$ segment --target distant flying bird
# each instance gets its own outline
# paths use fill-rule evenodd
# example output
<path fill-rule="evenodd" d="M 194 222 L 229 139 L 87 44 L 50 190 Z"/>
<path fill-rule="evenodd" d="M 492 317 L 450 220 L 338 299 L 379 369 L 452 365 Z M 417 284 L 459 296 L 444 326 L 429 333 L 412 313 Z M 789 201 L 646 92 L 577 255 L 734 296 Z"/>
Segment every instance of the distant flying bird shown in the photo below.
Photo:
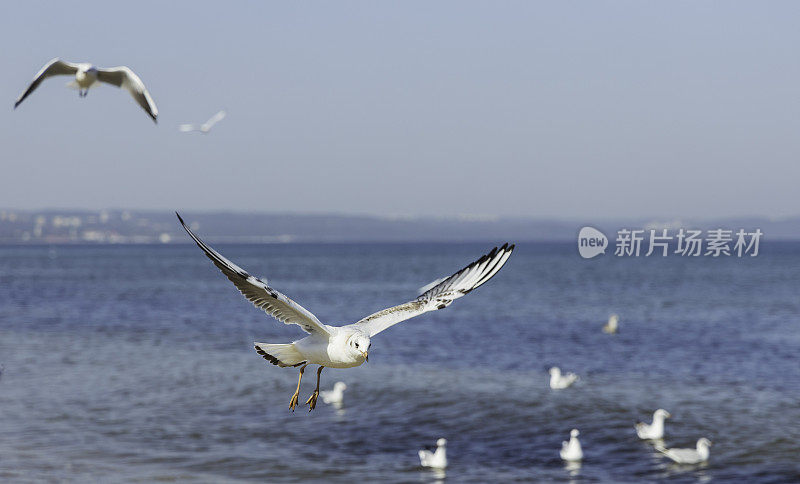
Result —
<path fill-rule="evenodd" d="M 580 378 L 574 373 L 570 372 L 563 376 L 559 367 L 553 367 L 549 369 L 550 377 L 550 382 L 549 384 L 551 389 L 563 389 L 567 388 L 577 381 Z"/>
<path fill-rule="evenodd" d="M 343 394 L 347 387 L 347 385 L 343 382 L 340 381 L 335 383 L 333 389 L 329 391 L 324 391 L 320 392 L 320 396 L 321 396 L 325 404 L 331 404 L 335 406 L 341 406 L 343 402 Z"/>
<path fill-rule="evenodd" d="M 440 469 L 444 469 L 447 467 L 446 446 L 447 440 L 443 438 L 437 439 L 437 448 L 433 453 L 429 450 L 419 450 L 418 453 L 421 466 Z"/>
<path fill-rule="evenodd" d="M 318 365 L 316 389 L 306 402 L 310 411 L 314 409 L 319 395 L 320 375 L 324 367 L 341 368 L 357 367 L 367 361 L 373 336 L 396 324 L 427 312 L 442 309 L 490 280 L 504 265 L 514 249 L 514 245 L 496 248 L 409 302 L 377 312 L 355 323 L 343 326 L 331 326 L 322 323 L 310 312 L 286 296 L 269 286 L 267 282 L 253 276 L 227 259 L 207 245 L 190 230 L 178 213 L 182 226 L 206 255 L 240 291 L 253 304 L 281 322 L 299 326 L 310 335 L 289 344 L 254 343 L 255 351 L 274 365 L 281 367 L 301 367 L 297 387 L 291 398 L 289 407 L 293 412 L 297 405 L 301 381 L 305 368 L 310 364 Z"/>
<path fill-rule="evenodd" d="M 158 111 L 154 102 L 141 79 L 129 68 L 125 66 L 121 66 L 109 68 L 99 68 L 89 63 L 71 63 L 63 61 L 58 58 L 54 58 L 49 62 L 37 73 L 29 87 L 16 101 L 14 107 L 15 108 L 40 85 L 42 81 L 50 77 L 60 75 L 74 75 L 75 80 L 67 84 L 70 87 L 78 89 L 80 97 L 85 97 L 97 81 L 102 82 L 126 89 L 134 99 L 156 123 Z"/>
<path fill-rule="evenodd" d="M 636 422 L 635 427 L 638 437 L 645 440 L 656 440 L 663 439 L 664 433 L 664 419 L 671 417 L 670 413 L 663 409 L 658 409 L 654 412 L 652 424 L 648 424 L 643 422 Z"/>
<path fill-rule="evenodd" d="M 578 438 L 580 432 L 576 429 L 572 429 L 570 433 L 570 440 L 562 442 L 562 447 L 560 453 L 561 458 L 566 461 L 580 461 L 583 457 L 582 447 Z"/>
<path fill-rule="evenodd" d="M 188 124 L 181 124 L 178 129 L 182 132 L 189 132 L 196 131 L 200 132 L 204 134 L 209 132 L 212 127 L 226 116 L 226 113 L 223 109 L 215 114 L 204 123 L 202 125 Z"/>
<path fill-rule="evenodd" d="M 606 324 L 603 328 L 603 332 L 609 334 L 613 334 L 617 333 L 618 329 L 618 315 L 612 314 L 609 318 L 608 322 Z"/>
<path fill-rule="evenodd" d="M 702 438 L 697 441 L 696 449 L 688 448 L 674 448 L 668 449 L 661 446 L 656 446 L 656 450 L 662 453 L 678 464 L 697 464 L 708 461 L 710 454 L 710 447 L 713 443 L 706 438 Z"/>

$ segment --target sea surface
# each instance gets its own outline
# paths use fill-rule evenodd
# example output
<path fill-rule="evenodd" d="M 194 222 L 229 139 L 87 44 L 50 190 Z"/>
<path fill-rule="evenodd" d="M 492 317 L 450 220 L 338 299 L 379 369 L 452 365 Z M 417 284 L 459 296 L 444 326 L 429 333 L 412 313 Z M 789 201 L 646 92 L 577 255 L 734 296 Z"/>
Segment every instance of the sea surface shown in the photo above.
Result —
<path fill-rule="evenodd" d="M 314 412 L 287 410 L 299 371 L 270 365 L 252 350 L 253 341 L 287 343 L 304 335 L 296 326 L 281 325 L 250 305 L 194 245 L 0 247 L 0 481 L 5 482 L 635 482 L 800 482 L 800 243 L 763 242 L 758 257 L 639 258 L 606 256 L 581 260 L 573 243 L 522 243 L 495 279 L 445 309 L 401 323 L 373 338 L 369 364 L 351 370 L 324 369 L 322 388 L 343 380 L 348 386 L 341 410 L 321 403 Z M 218 245 L 220 252 L 290 296 L 330 324 L 351 323 L 377 310 L 415 298 L 418 287 L 461 268 L 491 248 L 491 244 L 328 244 Z M 634 422 L 647 419 L 659 406 L 673 413 L 666 425 L 666 446 L 692 447 L 700 436 L 713 440 L 710 462 L 699 466 L 675 466 L 635 435 Z M 450 465 L 443 474 L 420 468 L 416 451 L 446 437 Z M 581 466 L 564 466 L 558 451 L 572 428 L 579 428 L 585 456 Z M 547 369 L 554 365 L 581 375 L 577 385 L 561 391 L 549 390 Z M 611 312 L 620 314 L 620 333 L 608 336 L 600 331 Z M 307 370 L 299 400 L 303 403 L 313 389 L 315 372 Z"/>

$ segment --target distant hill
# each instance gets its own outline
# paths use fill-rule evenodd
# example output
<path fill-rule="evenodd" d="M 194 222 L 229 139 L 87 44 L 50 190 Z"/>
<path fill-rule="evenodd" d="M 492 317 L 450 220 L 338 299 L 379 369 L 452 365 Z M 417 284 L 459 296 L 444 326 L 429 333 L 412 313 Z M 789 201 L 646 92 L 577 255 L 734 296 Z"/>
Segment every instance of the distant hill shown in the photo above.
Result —
<path fill-rule="evenodd" d="M 764 240 L 800 240 L 800 217 L 775 220 L 752 218 L 709 220 L 626 220 L 576 221 L 518 218 L 429 217 L 409 218 L 323 214 L 232 213 L 226 212 L 206 213 L 186 212 L 183 218 L 210 241 L 233 242 L 357 242 L 474 241 L 573 241 L 581 227 L 588 225 L 596 227 L 612 238 L 618 229 L 653 228 L 747 229 L 759 228 L 764 234 Z M 68 210 L 24 211 L 0 210 L 0 244 L 101 243 L 188 243 L 189 239 L 182 230 L 173 212 L 118 210 L 88 211 Z"/>

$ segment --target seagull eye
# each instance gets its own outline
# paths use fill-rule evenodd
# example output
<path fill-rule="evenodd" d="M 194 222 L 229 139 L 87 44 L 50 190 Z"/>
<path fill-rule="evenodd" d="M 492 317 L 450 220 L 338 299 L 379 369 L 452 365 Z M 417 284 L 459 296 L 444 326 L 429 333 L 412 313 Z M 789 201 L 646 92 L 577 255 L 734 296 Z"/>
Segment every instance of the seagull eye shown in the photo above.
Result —
<path fill-rule="evenodd" d="M 359 344 L 357 343 L 355 343 L 355 347 L 358 348 L 359 348 Z"/>

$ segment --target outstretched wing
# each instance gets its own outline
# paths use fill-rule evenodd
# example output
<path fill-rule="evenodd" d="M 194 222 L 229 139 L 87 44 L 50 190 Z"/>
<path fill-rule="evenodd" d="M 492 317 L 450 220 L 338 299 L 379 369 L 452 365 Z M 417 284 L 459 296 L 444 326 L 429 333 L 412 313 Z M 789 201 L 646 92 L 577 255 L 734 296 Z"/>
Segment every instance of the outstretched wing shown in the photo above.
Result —
<path fill-rule="evenodd" d="M 62 61 L 58 58 L 54 58 L 41 68 L 34 78 L 32 82 L 27 89 L 17 100 L 14 105 L 15 110 L 19 104 L 39 86 L 43 80 L 49 77 L 57 75 L 74 75 L 78 69 L 78 65 Z"/>
<path fill-rule="evenodd" d="M 439 281 L 431 287 L 425 286 L 426 291 L 415 300 L 377 312 L 353 324 L 372 336 L 398 323 L 427 312 L 445 308 L 454 301 L 487 282 L 501 269 L 516 246 L 506 244 L 499 248 L 495 247 L 492 251 L 451 276 Z"/>
<path fill-rule="evenodd" d="M 158 111 L 154 102 L 144 84 L 138 76 L 129 68 L 125 66 L 120 66 L 116 67 L 103 69 L 98 69 L 98 80 L 110 84 L 126 89 L 130 93 L 134 99 L 147 113 L 152 118 L 154 122 L 157 122 Z"/>
<path fill-rule="evenodd" d="M 223 109 L 215 114 L 204 123 L 201 127 L 202 131 L 207 131 L 211 129 L 215 124 L 225 118 L 226 113 Z"/>
<path fill-rule="evenodd" d="M 257 307 L 263 309 L 267 314 L 286 324 L 297 324 L 308 333 L 322 333 L 329 334 L 328 329 L 313 314 L 291 299 L 271 287 L 265 282 L 249 274 L 244 270 L 231 262 L 206 244 L 187 227 L 180 215 L 176 213 L 183 227 L 196 243 L 222 272 L 237 287 L 241 293 Z"/>

